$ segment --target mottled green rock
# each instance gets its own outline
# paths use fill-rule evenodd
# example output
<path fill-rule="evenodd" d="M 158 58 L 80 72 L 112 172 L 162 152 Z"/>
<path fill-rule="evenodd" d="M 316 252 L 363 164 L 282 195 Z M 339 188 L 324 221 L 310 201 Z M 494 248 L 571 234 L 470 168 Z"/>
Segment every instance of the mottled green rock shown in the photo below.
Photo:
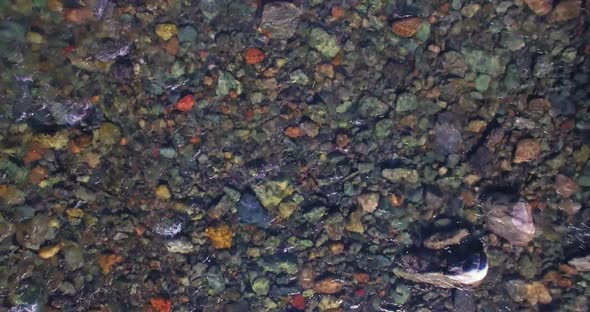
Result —
<path fill-rule="evenodd" d="M 65 260 L 65 267 L 70 271 L 74 271 L 79 268 L 81 268 L 84 264 L 84 258 L 82 248 L 76 243 L 70 242 L 65 245 L 62 250 L 63 255 Z"/>
<path fill-rule="evenodd" d="M 169 147 L 165 147 L 160 149 L 160 156 L 164 158 L 172 159 L 176 157 L 176 152 L 174 148 Z"/>
<path fill-rule="evenodd" d="M 298 84 L 305 85 L 309 83 L 309 77 L 300 69 L 298 69 L 290 74 L 290 82 L 293 83 Z"/>
<path fill-rule="evenodd" d="M 491 77 L 489 75 L 481 74 L 480 76 L 479 74 L 475 80 L 475 86 L 478 91 L 483 92 L 487 90 L 491 81 Z"/>
<path fill-rule="evenodd" d="M 326 212 L 326 208 L 322 206 L 318 207 L 316 207 L 311 210 L 303 215 L 304 219 L 309 223 L 315 223 L 319 221 L 325 214 Z"/>
<path fill-rule="evenodd" d="M 314 28 L 311 32 L 309 40 L 309 43 L 311 47 L 319 51 L 324 57 L 331 58 L 335 56 L 340 50 L 337 40 L 335 36 L 329 34 L 323 30 L 319 28 Z"/>
<path fill-rule="evenodd" d="M 256 294 L 260 296 L 264 296 L 268 294 L 269 288 L 269 280 L 265 278 L 256 278 L 252 284 L 252 289 Z"/>
<path fill-rule="evenodd" d="M 424 42 L 428 40 L 430 36 L 431 28 L 430 23 L 426 22 L 422 22 L 418 28 L 415 36 L 414 36 L 417 40 L 422 41 Z"/>
<path fill-rule="evenodd" d="M 218 83 L 216 89 L 216 96 L 225 96 L 229 94 L 230 90 L 234 90 L 238 95 L 242 93 L 242 86 L 240 82 L 236 79 L 235 79 L 233 75 L 227 72 L 221 72 L 218 79 Z"/>
<path fill-rule="evenodd" d="M 491 54 L 485 51 L 481 50 L 474 50 L 464 49 L 461 51 L 469 68 L 474 72 L 487 74 L 493 77 L 496 77 L 504 73 L 506 65 L 510 62 L 510 56 L 508 52 L 500 50 L 495 54 Z"/>
<path fill-rule="evenodd" d="M 256 195 L 262 205 L 267 209 L 273 209 L 285 198 L 293 193 L 294 189 L 292 185 L 290 185 L 288 181 L 284 180 L 285 181 L 269 181 L 263 184 L 253 185 L 252 189 Z"/>
<path fill-rule="evenodd" d="M 384 169 L 381 176 L 390 181 L 395 183 L 406 182 L 412 184 L 418 183 L 419 177 L 418 173 L 415 169 L 397 168 L 392 169 Z"/>
<path fill-rule="evenodd" d="M 383 119 L 379 121 L 378 121 L 375 126 L 375 136 L 378 138 L 386 138 L 390 136 L 394 125 L 393 121 L 390 119 Z"/>
<path fill-rule="evenodd" d="M 401 112 L 412 111 L 416 109 L 417 105 L 417 99 L 415 95 L 410 93 L 404 93 L 397 97 L 396 105 L 396 109 L 395 109 L 397 112 Z"/>
<path fill-rule="evenodd" d="M 361 116 L 366 118 L 371 117 L 376 117 L 385 114 L 389 109 L 388 105 L 375 97 L 371 96 L 364 96 L 359 100 L 358 105 L 358 112 Z"/>

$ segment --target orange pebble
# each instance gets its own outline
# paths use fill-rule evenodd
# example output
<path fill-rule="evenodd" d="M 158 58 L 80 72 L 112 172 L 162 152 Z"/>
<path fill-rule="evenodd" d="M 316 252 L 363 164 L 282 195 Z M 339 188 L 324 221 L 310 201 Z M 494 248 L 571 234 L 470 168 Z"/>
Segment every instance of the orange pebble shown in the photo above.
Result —
<path fill-rule="evenodd" d="M 251 65 L 261 63 L 265 58 L 265 56 L 264 52 L 256 48 L 247 48 L 244 57 L 247 64 Z"/>

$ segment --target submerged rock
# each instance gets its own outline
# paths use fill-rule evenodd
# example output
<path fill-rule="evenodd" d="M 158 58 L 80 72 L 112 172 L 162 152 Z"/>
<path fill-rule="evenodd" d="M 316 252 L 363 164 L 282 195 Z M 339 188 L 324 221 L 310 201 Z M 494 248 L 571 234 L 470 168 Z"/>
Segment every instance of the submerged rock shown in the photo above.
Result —
<path fill-rule="evenodd" d="M 534 238 L 535 232 L 535 228 L 532 217 L 532 208 L 524 199 L 517 196 L 503 193 L 496 193 L 489 196 L 482 204 L 482 209 L 486 216 L 486 227 L 497 235 L 504 238 L 513 244 L 522 246 L 526 245 Z"/>
<path fill-rule="evenodd" d="M 292 37 L 297 29 L 302 11 L 292 3 L 284 2 L 273 2 L 264 6 L 260 27 L 264 33 L 273 39 L 287 39 Z"/>
<path fill-rule="evenodd" d="M 273 219 L 269 213 L 261 204 L 255 195 L 249 192 L 245 192 L 241 197 L 237 204 L 237 208 L 238 214 L 240 221 L 248 224 L 252 224 L 262 228 L 265 228 L 269 226 Z"/>
<path fill-rule="evenodd" d="M 583 272 L 590 272 L 590 255 L 584 257 L 574 258 L 567 263 L 573 266 L 574 266 L 576 270 Z"/>

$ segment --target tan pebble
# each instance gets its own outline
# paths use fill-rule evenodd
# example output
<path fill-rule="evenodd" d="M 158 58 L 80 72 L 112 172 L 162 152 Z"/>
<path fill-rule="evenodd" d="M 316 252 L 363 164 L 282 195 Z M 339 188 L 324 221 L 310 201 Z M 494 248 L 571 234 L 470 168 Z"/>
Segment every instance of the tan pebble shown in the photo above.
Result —
<path fill-rule="evenodd" d="M 312 288 L 314 284 L 313 282 L 314 278 L 314 274 L 313 269 L 312 267 L 308 265 L 302 269 L 298 276 L 298 283 L 300 287 L 304 289 L 308 289 Z"/>
<path fill-rule="evenodd" d="M 62 12 L 63 10 L 63 4 L 61 0 L 48 0 L 47 3 L 48 9 L 53 12 Z"/>
<path fill-rule="evenodd" d="M 93 11 L 89 8 L 75 8 L 73 9 L 69 9 L 65 10 L 64 14 L 64 18 L 66 21 L 78 24 L 94 20 L 94 15 Z"/>
<path fill-rule="evenodd" d="M 336 255 L 341 254 L 344 250 L 344 244 L 340 243 L 334 243 L 329 245 L 329 248 L 332 254 Z"/>
<path fill-rule="evenodd" d="M 532 139 L 524 139 L 520 141 L 517 144 L 513 162 L 518 164 L 532 161 L 537 159 L 540 155 L 541 149 L 540 144 L 536 140 Z"/>
<path fill-rule="evenodd" d="M 171 194 L 167 186 L 165 185 L 160 185 L 156 188 L 155 193 L 157 198 L 166 200 L 171 198 Z"/>
<path fill-rule="evenodd" d="M 370 213 L 374 212 L 378 206 L 379 202 L 379 197 L 380 197 L 378 193 L 366 193 L 358 196 L 357 199 L 359 204 L 365 212 Z"/>
<path fill-rule="evenodd" d="M 337 293 L 341 291 L 343 287 L 343 283 L 339 280 L 335 278 L 327 278 L 322 280 L 315 283 L 313 287 L 314 291 L 318 293 L 325 294 L 333 294 Z"/>
<path fill-rule="evenodd" d="M 60 251 L 64 244 L 63 243 L 59 243 L 54 245 L 41 248 L 39 250 L 38 254 L 40 258 L 44 259 L 48 259 L 56 255 Z"/>

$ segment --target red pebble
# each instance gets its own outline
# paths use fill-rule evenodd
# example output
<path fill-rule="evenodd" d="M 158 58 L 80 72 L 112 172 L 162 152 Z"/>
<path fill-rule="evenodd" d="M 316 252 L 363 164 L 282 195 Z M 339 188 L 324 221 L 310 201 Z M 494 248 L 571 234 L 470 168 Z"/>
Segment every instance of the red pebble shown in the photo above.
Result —
<path fill-rule="evenodd" d="M 354 293 L 356 297 L 361 297 L 365 296 L 365 290 L 362 288 L 360 288 L 354 291 L 356 292 Z"/>
<path fill-rule="evenodd" d="M 176 107 L 179 110 L 183 112 L 186 112 L 191 110 L 195 103 L 195 99 L 193 95 L 190 94 L 183 97 L 177 102 Z"/>
<path fill-rule="evenodd" d="M 296 309 L 301 311 L 305 310 L 305 299 L 301 294 L 297 294 L 295 295 L 294 295 L 291 301 L 291 305 Z"/>

